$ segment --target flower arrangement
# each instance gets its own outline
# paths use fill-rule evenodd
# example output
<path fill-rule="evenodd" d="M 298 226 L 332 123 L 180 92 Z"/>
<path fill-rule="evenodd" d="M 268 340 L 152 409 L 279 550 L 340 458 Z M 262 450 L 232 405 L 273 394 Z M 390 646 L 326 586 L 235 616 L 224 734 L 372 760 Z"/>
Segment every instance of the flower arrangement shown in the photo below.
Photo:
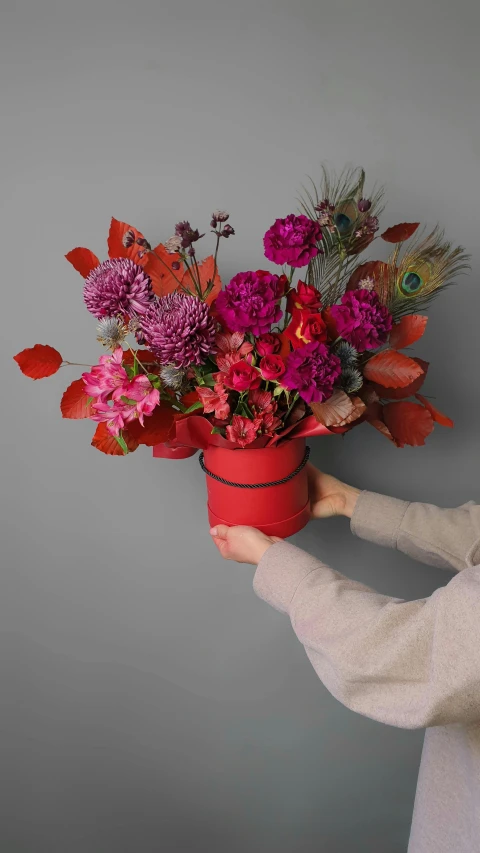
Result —
<path fill-rule="evenodd" d="M 401 223 L 381 232 L 380 239 L 392 247 L 389 260 L 360 260 L 360 256 L 379 235 L 383 190 L 366 194 L 364 170 L 348 170 L 336 179 L 324 172 L 322 186 L 303 192 L 301 212 L 277 219 L 263 237 L 265 256 L 275 269 L 239 271 L 223 289 L 218 270 L 218 247 L 235 234 L 227 211 L 214 211 L 209 225 L 216 241 L 213 255 L 199 261 L 197 244 L 204 236 L 187 221 L 177 223 L 174 236 L 154 248 L 136 228 L 112 218 L 108 240 L 108 259 L 102 262 L 86 248 L 76 248 L 65 256 L 84 279 L 84 304 L 97 321 L 97 339 L 107 352 L 65 390 L 60 406 L 63 418 L 89 418 L 97 424 L 91 445 L 106 454 L 124 455 L 144 446 L 214 444 L 232 449 L 261 449 L 298 436 L 345 432 L 366 421 L 398 447 L 422 445 L 436 423 L 454 426 L 420 391 L 429 363 L 401 352 L 423 336 L 428 318 L 421 312 L 438 292 L 466 268 L 468 259 L 462 248 L 449 245 L 439 228 L 418 237 L 419 223 Z M 52 346 L 37 344 L 14 357 L 23 373 L 35 380 L 45 377 L 70 364 Z"/>

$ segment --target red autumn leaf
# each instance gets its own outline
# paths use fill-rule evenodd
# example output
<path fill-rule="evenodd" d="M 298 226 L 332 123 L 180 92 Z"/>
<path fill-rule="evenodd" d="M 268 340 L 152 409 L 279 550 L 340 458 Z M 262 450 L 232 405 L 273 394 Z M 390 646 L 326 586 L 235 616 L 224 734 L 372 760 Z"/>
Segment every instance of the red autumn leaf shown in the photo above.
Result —
<path fill-rule="evenodd" d="M 160 297 L 167 295 L 179 288 L 183 273 L 183 264 L 181 261 L 180 255 L 176 253 L 172 254 L 168 253 L 163 244 L 159 244 L 152 251 L 144 256 L 144 260 L 139 261 L 152 280 L 152 287 L 156 295 Z M 180 263 L 180 270 L 172 270 L 172 263 Z"/>
<path fill-rule="evenodd" d="M 70 251 L 65 257 L 82 276 L 86 278 L 92 270 L 96 268 L 100 263 L 100 261 L 95 254 L 86 248 L 78 247 Z"/>
<path fill-rule="evenodd" d="M 380 398 L 385 399 L 395 399 L 399 400 L 407 398 L 414 395 L 422 386 L 426 378 L 429 365 L 429 363 L 417 358 L 412 359 L 419 364 L 423 372 L 410 384 L 402 388 L 387 388 L 378 384 L 372 384 L 371 386 Z"/>
<path fill-rule="evenodd" d="M 109 258 L 119 258 L 117 257 L 129 258 L 133 261 L 143 266 L 145 255 L 140 254 L 146 250 L 137 243 L 137 239 L 144 239 L 143 234 L 133 227 L 112 217 L 107 241 Z M 127 248 L 124 244 L 124 239 L 127 232 L 131 232 L 133 242 Z"/>
<path fill-rule="evenodd" d="M 395 226 L 388 228 L 385 232 L 381 234 L 382 239 L 390 243 L 398 243 L 406 240 L 413 235 L 419 226 L 420 223 L 401 223 Z"/>
<path fill-rule="evenodd" d="M 423 315 L 407 315 L 402 318 L 393 328 L 390 335 L 390 346 L 396 350 L 406 348 L 421 338 L 425 331 L 428 319 L 428 317 Z"/>
<path fill-rule="evenodd" d="M 357 289 L 361 280 L 367 278 L 379 279 L 382 268 L 386 274 L 388 267 L 386 263 L 379 261 L 370 261 L 362 264 L 354 270 L 348 281 L 346 289 L 348 291 Z"/>
<path fill-rule="evenodd" d="M 82 378 L 72 381 L 64 393 L 60 405 L 63 418 L 74 419 L 80 419 L 89 418 L 94 411 L 85 390 L 85 386 Z"/>
<path fill-rule="evenodd" d="M 354 410 L 354 404 L 345 392 L 337 388 L 328 400 L 322 403 L 312 403 L 310 407 L 317 420 L 325 426 L 340 425 L 347 423 Z"/>
<path fill-rule="evenodd" d="M 63 361 L 62 357 L 58 351 L 52 347 L 48 345 L 35 344 L 32 348 L 27 348 L 13 357 L 23 373 L 27 376 L 35 380 L 48 377 L 56 373 L 59 369 Z"/>
<path fill-rule="evenodd" d="M 423 373 L 422 369 L 418 362 L 407 356 L 394 350 L 386 350 L 374 356 L 366 362 L 363 371 L 365 378 L 386 388 L 402 388 L 407 386 Z"/>
<path fill-rule="evenodd" d="M 328 307 L 322 310 L 321 315 L 325 324 L 327 329 L 327 333 L 330 340 L 336 340 L 338 337 L 338 332 L 336 324 L 331 314 L 331 307 Z"/>
<path fill-rule="evenodd" d="M 109 433 L 104 422 L 99 422 L 91 442 L 92 446 L 98 450 L 108 455 L 119 456 L 124 456 L 124 453 L 114 436 Z M 139 444 L 125 428 L 122 432 L 122 436 L 130 453 L 138 448 Z"/>
<path fill-rule="evenodd" d="M 157 444 L 167 441 L 174 421 L 174 413 L 172 409 L 169 405 L 161 405 L 156 408 L 152 414 L 144 418 L 144 426 L 143 428 L 138 420 L 131 422 L 128 427 L 130 433 L 139 443 L 151 447 Z"/>
<path fill-rule="evenodd" d="M 441 425 L 446 427 L 453 428 L 454 424 L 453 420 L 449 418 L 433 406 L 426 398 L 419 394 L 415 394 L 415 396 L 423 406 L 427 409 L 435 422 Z"/>
<path fill-rule="evenodd" d="M 141 349 L 136 351 L 137 357 L 141 364 L 148 365 L 153 364 L 157 362 L 157 358 L 151 351 Z M 129 350 L 125 350 L 123 355 L 122 362 L 125 365 L 132 365 L 134 360 L 134 354 Z"/>
<path fill-rule="evenodd" d="M 368 423 L 380 432 L 392 442 L 392 443 L 397 444 L 386 424 L 384 420 L 383 407 L 379 402 L 374 402 L 367 407 L 365 419 Z"/>
<path fill-rule="evenodd" d="M 433 431 L 434 421 L 429 411 L 421 405 L 411 402 L 402 401 L 389 403 L 385 406 L 383 411 L 385 423 L 399 446 L 402 447 L 406 444 L 412 446 L 424 446 L 426 437 Z"/>
<path fill-rule="evenodd" d="M 213 278 L 214 268 L 214 256 L 209 256 L 199 264 L 198 269 L 202 293 L 204 293 L 211 282 Z M 211 304 L 218 295 L 221 289 L 222 284 L 217 268 L 215 275 L 214 286 L 206 300 L 207 304 Z M 190 271 L 186 271 L 183 276 L 182 281 L 182 285 L 195 293 L 195 286 L 191 276 Z"/>

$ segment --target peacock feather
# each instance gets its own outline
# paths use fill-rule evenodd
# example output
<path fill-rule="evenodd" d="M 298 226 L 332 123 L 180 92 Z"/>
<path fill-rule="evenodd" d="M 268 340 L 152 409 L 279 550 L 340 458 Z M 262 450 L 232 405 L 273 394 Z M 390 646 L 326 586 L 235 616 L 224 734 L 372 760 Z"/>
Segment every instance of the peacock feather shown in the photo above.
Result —
<path fill-rule="evenodd" d="M 303 213 L 313 219 L 319 219 L 319 206 L 328 204 L 324 215 L 325 225 L 322 230 L 323 237 L 321 245 L 323 252 L 318 254 L 312 261 L 308 269 L 307 278 L 322 294 L 323 305 L 330 305 L 336 302 L 344 290 L 345 283 L 357 264 L 357 255 L 373 240 L 373 232 L 369 232 L 366 223 L 375 220 L 383 210 L 382 202 L 384 191 L 382 187 L 374 188 L 369 195 L 369 210 L 360 210 L 359 205 L 364 196 L 365 172 L 360 168 L 346 168 L 338 175 L 331 173 L 323 165 L 322 178 L 319 187 L 310 179 L 310 187 L 302 187 L 302 195 L 299 199 Z M 362 229 L 366 232 L 362 237 Z"/>
<path fill-rule="evenodd" d="M 457 276 L 469 269 L 469 257 L 462 247 L 455 247 L 444 239 L 444 232 L 437 226 L 433 231 L 425 236 L 421 234 L 402 244 L 398 244 L 386 264 L 379 264 L 379 269 L 375 276 L 375 287 L 380 299 L 389 309 L 396 321 L 403 316 L 424 310 L 441 289 L 453 284 Z"/>

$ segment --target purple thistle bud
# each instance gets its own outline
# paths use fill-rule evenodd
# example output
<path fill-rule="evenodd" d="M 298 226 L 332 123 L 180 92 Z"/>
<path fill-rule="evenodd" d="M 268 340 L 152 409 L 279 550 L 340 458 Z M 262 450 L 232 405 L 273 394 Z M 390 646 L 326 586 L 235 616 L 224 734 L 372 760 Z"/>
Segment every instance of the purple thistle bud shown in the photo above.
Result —
<path fill-rule="evenodd" d="M 375 216 L 370 216 L 365 220 L 365 224 L 369 231 L 369 232 L 374 233 L 379 229 L 379 221 L 377 217 Z"/>
<path fill-rule="evenodd" d="M 122 239 L 122 243 L 125 248 L 129 248 L 130 247 L 134 244 L 135 240 L 135 235 L 132 229 L 128 229 L 124 234 Z"/>
<path fill-rule="evenodd" d="M 178 261 L 174 261 L 173 263 L 172 261 L 171 268 L 176 271 L 178 271 L 179 270 L 181 265 L 180 264 Z"/>
<path fill-rule="evenodd" d="M 371 200 L 362 198 L 358 203 L 358 209 L 361 213 L 365 213 L 369 211 L 372 205 L 372 204 Z"/>

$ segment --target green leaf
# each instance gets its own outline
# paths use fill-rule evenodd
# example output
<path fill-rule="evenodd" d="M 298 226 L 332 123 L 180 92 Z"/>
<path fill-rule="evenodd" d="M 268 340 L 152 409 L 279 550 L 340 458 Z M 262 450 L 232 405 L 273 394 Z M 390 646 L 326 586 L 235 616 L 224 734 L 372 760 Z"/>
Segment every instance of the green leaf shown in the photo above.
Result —
<path fill-rule="evenodd" d="M 119 434 L 118 436 L 114 436 L 115 439 L 118 443 L 123 451 L 124 455 L 128 455 L 129 451 L 125 441 L 121 435 Z"/>
<path fill-rule="evenodd" d="M 124 370 L 125 368 L 128 378 L 130 379 L 134 378 L 135 375 L 133 367 L 130 365 L 124 365 Z"/>
<path fill-rule="evenodd" d="M 214 374 L 210 373 L 203 376 L 203 383 L 208 386 L 213 388 L 216 383 L 216 381 L 213 377 L 213 375 Z"/>
<path fill-rule="evenodd" d="M 214 426 L 211 431 L 211 434 L 218 434 L 223 435 L 223 428 L 215 426 Z"/>
<path fill-rule="evenodd" d="M 137 406 L 137 401 L 130 399 L 125 396 L 122 396 L 121 399 L 125 404 Z"/>
<path fill-rule="evenodd" d="M 187 409 L 184 410 L 183 414 L 188 414 L 201 408 L 203 408 L 203 403 L 202 405 L 201 401 L 197 401 L 191 406 Z"/>
<path fill-rule="evenodd" d="M 284 392 L 288 395 L 288 391 L 280 385 L 278 385 L 273 392 L 273 396 L 275 397 L 279 396 Z"/>
<path fill-rule="evenodd" d="M 85 405 L 88 406 L 93 402 L 94 398 L 95 397 L 88 397 L 87 401 Z"/>

